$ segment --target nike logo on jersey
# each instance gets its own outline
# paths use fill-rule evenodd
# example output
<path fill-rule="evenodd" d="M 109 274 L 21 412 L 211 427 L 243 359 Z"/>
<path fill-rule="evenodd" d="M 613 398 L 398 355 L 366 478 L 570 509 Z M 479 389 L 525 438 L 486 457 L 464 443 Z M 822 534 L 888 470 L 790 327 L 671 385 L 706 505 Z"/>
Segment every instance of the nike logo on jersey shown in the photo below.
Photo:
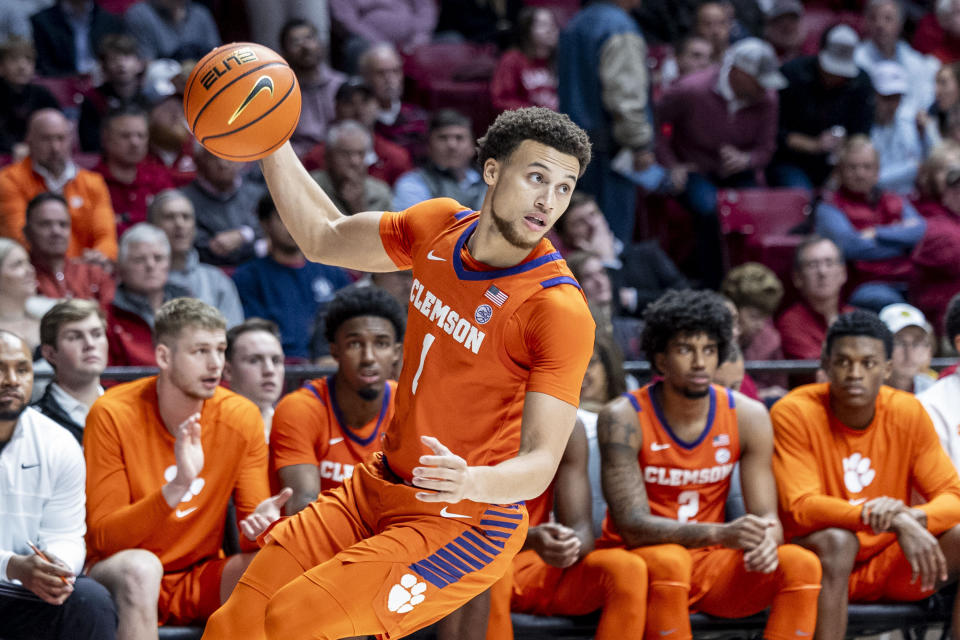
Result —
<path fill-rule="evenodd" d="M 446 506 L 441 509 L 440 514 L 442 517 L 449 518 L 461 518 L 468 519 L 471 517 L 468 515 L 458 514 L 450 512 Z"/>
<path fill-rule="evenodd" d="M 446 261 L 445 258 L 436 255 L 433 250 L 430 250 L 427 256 L 428 260 L 435 261 Z"/>
<path fill-rule="evenodd" d="M 670 448 L 670 444 L 664 443 L 652 443 L 650 449 L 655 452 L 664 450 Z"/>
<path fill-rule="evenodd" d="M 850 499 L 849 502 L 852 506 L 857 506 L 866 502 L 867 498 L 861 498 L 859 499 Z"/>
<path fill-rule="evenodd" d="M 199 507 L 193 507 L 183 510 L 177 509 L 175 512 L 177 518 L 183 518 L 185 517 L 197 509 Z"/>
<path fill-rule="evenodd" d="M 663 630 L 659 631 L 659 635 L 662 636 L 666 636 L 671 634 L 675 632 L 677 630 L 675 629 L 671 629 L 667 630 Z"/>
<path fill-rule="evenodd" d="M 334 437 L 336 438 L 331 438 L 328 442 L 329 445 L 332 446 L 344 441 L 344 437 Z"/>
<path fill-rule="evenodd" d="M 39 463 L 30 464 L 26 464 L 22 463 L 21 466 L 22 469 L 29 469 L 39 467 Z"/>
<path fill-rule="evenodd" d="M 431 322 L 435 324 L 465 348 L 477 354 L 485 337 L 485 333 L 479 329 L 460 314 L 444 303 L 424 286 L 419 280 L 415 279 L 411 288 L 410 301 L 415 309 L 424 315 Z"/>

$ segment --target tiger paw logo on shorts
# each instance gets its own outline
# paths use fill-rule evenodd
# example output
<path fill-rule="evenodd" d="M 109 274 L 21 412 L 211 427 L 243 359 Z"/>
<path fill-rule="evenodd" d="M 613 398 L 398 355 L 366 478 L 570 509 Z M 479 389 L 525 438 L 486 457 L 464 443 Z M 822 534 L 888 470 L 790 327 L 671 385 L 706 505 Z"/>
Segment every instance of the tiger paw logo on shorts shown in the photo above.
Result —
<path fill-rule="evenodd" d="M 409 612 L 417 605 L 421 603 L 425 600 L 426 583 L 418 580 L 416 575 L 407 573 L 401 577 L 399 584 L 394 585 L 389 592 L 387 605 L 390 612 L 403 614 Z"/>
<path fill-rule="evenodd" d="M 843 459 L 842 464 L 844 475 L 844 483 L 847 489 L 853 493 L 858 493 L 871 484 L 876 474 L 875 470 L 870 468 L 871 464 L 870 458 L 864 457 L 859 453 L 853 453 L 848 457 Z"/>

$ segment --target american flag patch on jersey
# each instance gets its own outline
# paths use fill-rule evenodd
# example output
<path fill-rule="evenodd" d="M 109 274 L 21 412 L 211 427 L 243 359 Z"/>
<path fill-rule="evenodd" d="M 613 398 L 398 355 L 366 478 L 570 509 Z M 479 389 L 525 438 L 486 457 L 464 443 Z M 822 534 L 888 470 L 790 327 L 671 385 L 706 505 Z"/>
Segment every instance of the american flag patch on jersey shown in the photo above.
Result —
<path fill-rule="evenodd" d="M 730 439 L 728 434 L 724 433 L 718 435 L 714 437 L 712 442 L 714 447 L 726 446 L 730 446 Z"/>
<path fill-rule="evenodd" d="M 508 299 L 508 295 L 503 292 L 496 287 L 492 285 L 485 291 L 484 296 L 493 302 L 500 308 Z"/>

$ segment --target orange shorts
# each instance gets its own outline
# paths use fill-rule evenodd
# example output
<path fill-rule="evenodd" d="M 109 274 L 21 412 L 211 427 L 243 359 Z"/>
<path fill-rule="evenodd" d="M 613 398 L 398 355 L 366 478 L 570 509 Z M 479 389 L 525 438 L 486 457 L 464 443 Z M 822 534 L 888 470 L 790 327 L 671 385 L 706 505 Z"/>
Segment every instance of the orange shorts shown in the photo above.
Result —
<path fill-rule="evenodd" d="M 877 554 L 862 562 L 855 565 L 851 573 L 849 584 L 849 599 L 853 602 L 869 602 L 883 600 L 899 602 L 921 600 L 933 594 L 934 590 L 922 591 L 920 579 L 911 585 L 912 570 L 898 542 L 893 542 Z"/>
<path fill-rule="evenodd" d="M 221 558 L 198 563 L 183 571 L 165 573 L 161 580 L 158 609 L 160 625 L 186 625 L 196 622 L 204 622 L 220 605 L 220 585 L 223 570 L 228 558 Z"/>
<path fill-rule="evenodd" d="M 303 620 L 289 620 L 291 635 L 321 636 L 326 627 L 310 609 L 310 601 L 316 598 L 333 599 L 352 624 L 352 635 L 381 634 L 384 638 L 401 637 L 440 619 L 492 585 L 504 574 L 524 542 L 529 521 L 524 505 L 491 505 L 462 500 L 458 504 L 428 503 L 415 499 L 417 489 L 399 482 L 378 458 L 358 466 L 341 488 L 326 492 L 297 514 L 276 525 L 266 536 L 287 551 L 306 571 L 292 578 L 293 582 L 275 592 L 277 599 L 304 599 L 302 614 L 289 614 Z M 258 574 L 261 570 L 256 559 L 239 581 L 271 598 Z"/>

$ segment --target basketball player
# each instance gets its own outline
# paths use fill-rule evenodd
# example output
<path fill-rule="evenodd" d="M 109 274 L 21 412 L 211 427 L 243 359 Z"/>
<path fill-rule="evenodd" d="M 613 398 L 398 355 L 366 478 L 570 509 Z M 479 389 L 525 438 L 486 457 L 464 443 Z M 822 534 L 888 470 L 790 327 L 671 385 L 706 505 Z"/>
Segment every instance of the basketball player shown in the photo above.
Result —
<path fill-rule="evenodd" d="M 711 383 L 719 363 L 725 359 L 732 337 L 732 317 L 721 296 L 710 291 L 669 291 L 646 309 L 642 346 L 655 370 L 663 379 L 609 402 L 598 417 L 598 440 L 601 453 L 602 483 L 609 511 L 596 547 L 624 546 L 645 560 L 649 577 L 646 638 L 688 640 L 692 637 L 688 609 L 730 618 L 743 617 L 771 607 L 763 638 L 782 640 L 811 636 L 814 630 L 821 571 L 816 555 L 796 545 L 785 545 L 777 513 L 776 491 L 771 468 L 772 432 L 764 405 Z M 738 460 L 747 515 L 725 523 L 725 507 L 732 472 Z"/>
<path fill-rule="evenodd" d="M 848 599 L 853 602 L 920 600 L 959 576 L 960 565 L 960 481 L 925 410 L 914 395 L 882 385 L 892 366 L 893 335 L 874 313 L 855 311 L 840 315 L 827 331 L 822 365 L 829 382 L 802 386 L 792 391 L 773 407 L 772 418 L 775 433 L 773 466 L 780 493 L 780 508 L 787 537 L 817 552 L 823 567 L 823 589 L 819 601 L 816 639 L 841 640 L 846 635 Z M 960 639 L 960 626 L 953 624 L 950 637 Z M 954 598 L 954 620 L 960 613 L 960 599 Z"/>
<path fill-rule="evenodd" d="M 293 495 L 284 507 L 287 514 L 297 513 L 316 498 L 321 491 L 335 488 L 352 475 L 355 467 L 381 449 L 381 437 L 394 414 L 396 383 L 389 380 L 399 357 L 405 323 L 403 307 L 383 289 L 372 287 L 347 287 L 339 291 L 326 308 L 325 336 L 338 367 L 333 375 L 307 382 L 302 388 L 287 395 L 277 405 L 271 442 L 271 479 L 278 486 L 293 488 Z"/>
<path fill-rule="evenodd" d="M 543 494 L 553 477 L 574 424 L 580 385 L 592 351 L 594 326 L 581 291 L 560 256 L 543 237 L 566 208 L 577 181 L 589 161 L 589 140 L 566 116 L 546 109 L 531 108 L 502 113 L 479 142 L 479 161 L 489 190 L 478 213 L 447 199 L 429 200 L 400 213 L 366 212 L 344 217 L 305 171 L 288 144 L 262 161 L 264 174 L 284 222 L 308 258 L 362 271 L 414 269 L 402 370 L 398 384 L 395 414 L 385 433 L 382 454 L 355 469 L 351 479 L 268 531 L 266 542 L 226 605 L 210 619 L 205 638 L 333 638 L 370 634 L 391 638 L 406 635 L 446 615 L 498 580 L 524 542 L 527 526 L 526 509 L 517 502 Z"/>

